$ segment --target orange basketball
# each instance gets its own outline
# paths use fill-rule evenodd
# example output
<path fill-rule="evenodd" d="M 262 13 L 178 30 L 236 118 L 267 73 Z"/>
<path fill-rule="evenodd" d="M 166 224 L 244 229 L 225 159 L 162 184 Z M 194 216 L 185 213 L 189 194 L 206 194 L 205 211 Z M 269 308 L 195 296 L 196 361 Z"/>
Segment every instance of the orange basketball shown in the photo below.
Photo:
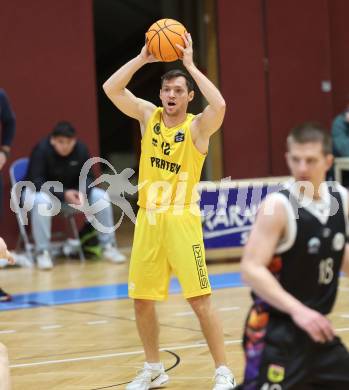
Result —
<path fill-rule="evenodd" d="M 184 47 L 185 45 L 182 36 L 186 31 L 185 27 L 178 21 L 171 19 L 161 19 L 156 22 L 150 27 L 146 33 L 146 44 L 149 51 L 152 54 L 160 61 L 169 62 L 174 61 L 182 57 L 182 52 L 176 47 L 176 43 Z"/>

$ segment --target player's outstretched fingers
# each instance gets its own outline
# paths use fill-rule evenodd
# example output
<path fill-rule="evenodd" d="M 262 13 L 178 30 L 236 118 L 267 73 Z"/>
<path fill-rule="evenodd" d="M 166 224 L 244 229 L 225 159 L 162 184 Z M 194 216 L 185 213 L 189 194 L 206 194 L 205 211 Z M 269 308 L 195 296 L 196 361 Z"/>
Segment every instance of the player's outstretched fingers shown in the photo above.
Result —
<path fill-rule="evenodd" d="M 187 32 L 186 35 L 187 40 L 190 46 L 192 45 L 192 41 L 191 34 Z"/>
<path fill-rule="evenodd" d="M 189 43 L 188 38 L 186 34 L 183 34 L 181 35 L 185 44 L 186 49 L 189 45 L 190 47 Z"/>
<path fill-rule="evenodd" d="M 181 50 L 183 53 L 184 51 L 184 47 L 176 43 L 177 44 L 175 44 L 177 48 Z"/>

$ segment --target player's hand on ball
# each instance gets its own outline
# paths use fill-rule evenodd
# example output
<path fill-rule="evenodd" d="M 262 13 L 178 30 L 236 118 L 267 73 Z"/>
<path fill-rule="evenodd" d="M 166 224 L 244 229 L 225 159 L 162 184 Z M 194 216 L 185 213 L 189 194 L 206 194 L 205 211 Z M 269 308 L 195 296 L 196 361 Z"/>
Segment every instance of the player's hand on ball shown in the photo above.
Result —
<path fill-rule="evenodd" d="M 149 51 L 146 45 L 144 45 L 141 51 L 140 55 L 141 57 L 146 63 L 159 62 L 159 60 L 154 57 Z"/>
<path fill-rule="evenodd" d="M 181 50 L 183 56 L 182 58 L 183 64 L 186 68 L 187 67 L 193 64 L 193 51 L 191 34 L 187 32 L 186 33 L 182 35 L 183 41 L 184 41 L 185 47 L 182 46 L 176 43 L 176 47 L 180 50 Z"/>

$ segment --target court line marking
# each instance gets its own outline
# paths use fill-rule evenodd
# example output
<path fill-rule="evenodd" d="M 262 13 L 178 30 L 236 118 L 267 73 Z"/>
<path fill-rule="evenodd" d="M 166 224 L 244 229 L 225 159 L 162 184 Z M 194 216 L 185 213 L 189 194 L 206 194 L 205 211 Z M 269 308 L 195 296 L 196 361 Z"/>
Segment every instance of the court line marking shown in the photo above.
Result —
<path fill-rule="evenodd" d="M 97 320 L 95 321 L 90 321 L 86 322 L 86 324 L 91 325 L 96 325 L 109 323 L 109 321 L 105 320 Z"/>
<path fill-rule="evenodd" d="M 127 283 L 112 284 L 74 288 L 70 288 L 46 291 L 42 291 L 30 292 L 18 294 L 13 294 L 13 302 L 3 302 L 0 306 L 0 311 L 15 310 L 22 310 L 43 307 L 48 307 L 89 302 L 96 302 L 119 299 L 128 299 L 128 288 Z M 214 290 L 226 288 L 243 287 L 239 271 L 226 273 L 212 274 L 210 276 L 211 285 Z M 170 287 L 170 294 L 178 294 L 182 292 L 177 278 L 171 278 Z"/>
<path fill-rule="evenodd" d="M 85 324 L 90 325 L 100 325 L 110 323 L 110 321 L 106 320 L 96 320 L 94 321 L 89 321 L 85 322 Z M 65 327 L 63 325 L 55 324 L 56 325 L 51 325 L 41 326 L 40 329 L 43 330 L 57 329 Z M 218 311 L 233 311 L 238 310 L 241 308 L 237 306 L 232 306 L 234 307 L 226 307 L 218 308 Z M 188 311 L 190 312 L 180 312 L 173 314 L 176 316 L 193 316 L 196 314 L 192 311 Z M 17 330 L 10 330 L 2 330 L 1 329 L 0 334 L 10 334 L 17 333 Z M 338 328 L 337 331 L 340 332 L 348 331 L 349 329 L 349 328 Z M 349 314 L 342 314 L 338 316 L 345 319 L 349 318 Z M 133 318 L 128 318 L 131 320 L 135 320 L 134 316 Z M 335 315 L 337 313 L 331 313 Z"/>
<path fill-rule="evenodd" d="M 240 307 L 235 306 L 233 307 L 226 307 L 218 308 L 217 311 L 225 312 L 228 311 L 235 311 L 240 309 Z M 177 316 L 193 316 L 196 314 L 192 311 L 187 311 L 185 312 L 178 312 L 173 315 Z"/>
<path fill-rule="evenodd" d="M 47 330 L 60 328 L 64 327 L 61 325 L 48 325 L 44 326 L 39 327 L 43 330 Z"/>
<path fill-rule="evenodd" d="M 115 357 L 136 355 L 140 354 L 144 354 L 144 350 L 137 350 L 139 351 L 122 352 L 110 354 L 98 355 L 84 357 L 72 358 L 57 360 L 50 360 L 30 363 L 16 364 L 10 365 L 10 368 L 18 368 L 38 366 L 45 365 L 54 364 L 58 364 L 70 362 L 74 362 L 81 361 L 102 359 Z M 160 348 L 160 351 L 173 350 L 180 350 L 196 348 L 208 347 L 207 343 L 199 343 L 195 344 L 183 345 L 167 347 Z M 236 344 L 240 344 L 243 340 L 232 340 L 228 341 L 225 341 L 224 345 Z"/>
<path fill-rule="evenodd" d="M 74 362 L 81 361 L 102 359 L 115 357 L 136 355 L 140 354 L 144 354 L 143 349 L 138 351 L 122 352 L 110 354 L 98 355 L 84 357 L 72 358 L 57 360 L 50 360 L 38 362 L 29 363 L 17 364 L 10 365 L 10 368 L 18 368 L 38 366 L 45 365 L 54 364 L 58 364 L 70 362 Z M 194 344 L 166 347 L 160 348 L 160 351 L 171 350 L 181 350 L 197 348 L 208 347 L 207 343 L 198 343 Z M 239 344 L 243 341 L 240 339 L 223 342 L 226 345 Z M 335 331 L 340 332 L 349 331 L 349 328 L 336 328 Z"/>
<path fill-rule="evenodd" d="M 240 309 L 240 307 L 236 306 L 232 306 L 234 307 L 226 307 L 218 308 L 218 311 L 226 312 L 227 311 L 235 311 Z"/>
<path fill-rule="evenodd" d="M 187 311 L 189 312 L 179 312 L 175 313 L 175 316 L 192 316 L 196 314 L 192 311 Z"/>

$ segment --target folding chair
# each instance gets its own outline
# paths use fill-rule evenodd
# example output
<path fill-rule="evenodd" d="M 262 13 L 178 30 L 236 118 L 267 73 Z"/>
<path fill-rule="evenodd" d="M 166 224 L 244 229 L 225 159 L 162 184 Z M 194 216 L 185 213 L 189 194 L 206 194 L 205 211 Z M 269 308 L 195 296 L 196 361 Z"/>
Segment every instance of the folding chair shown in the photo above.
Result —
<path fill-rule="evenodd" d="M 20 158 L 12 163 L 9 171 L 11 184 L 12 188 L 11 193 L 11 197 L 12 207 L 15 212 L 20 234 L 19 244 L 23 242 L 25 251 L 29 258 L 33 261 L 34 255 L 33 257 L 34 245 L 30 241 L 24 222 L 24 210 L 20 206 L 21 194 L 14 190 L 15 184 L 26 179 L 29 162 L 29 158 Z M 79 257 L 81 261 L 86 260 L 81 246 L 78 229 L 74 215 L 79 211 L 63 208 L 59 215 L 68 220 L 74 239 L 79 243 L 78 247 Z"/>

